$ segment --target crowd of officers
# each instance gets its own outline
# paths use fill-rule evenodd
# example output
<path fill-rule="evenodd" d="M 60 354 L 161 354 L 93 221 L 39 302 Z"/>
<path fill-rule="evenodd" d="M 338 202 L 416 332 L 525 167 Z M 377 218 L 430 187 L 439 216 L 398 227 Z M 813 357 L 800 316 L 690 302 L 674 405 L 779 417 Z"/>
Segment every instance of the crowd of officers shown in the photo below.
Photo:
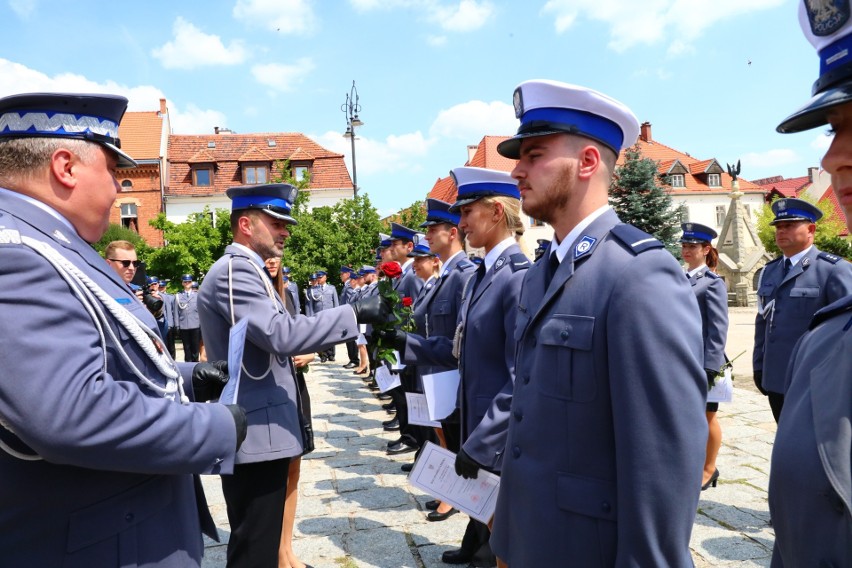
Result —
<path fill-rule="evenodd" d="M 470 480 L 486 470 L 501 476 L 495 515 L 488 525 L 470 520 L 459 548 L 445 552 L 443 562 L 481 566 L 692 566 L 689 542 L 700 492 L 721 479 L 715 460 L 721 433 L 715 431 L 706 393 L 719 374 L 724 330 L 712 229 L 693 223 L 684 226 L 683 249 L 688 273 L 656 238 L 620 221 L 607 200 L 619 152 L 635 143 L 640 125 L 629 107 L 597 91 L 559 81 L 522 82 L 512 95 L 519 131 L 498 145 L 499 154 L 517 162 L 511 173 L 465 167 L 452 170 L 458 198 L 451 204 L 430 200 L 422 235 L 397 224 L 381 245 L 381 260 L 403 305 L 413 305 L 414 332 L 386 326 L 396 305 L 377 289 L 374 265 L 350 272 L 340 297 L 319 274 L 302 299 L 278 268 L 289 231 L 297 189 L 284 183 L 229 188 L 232 241 L 195 293 L 191 274 L 184 278 L 172 314 L 189 360 L 176 364 L 163 336 L 168 310 L 152 279 L 139 299 L 126 276 L 138 263 L 135 252 L 115 246 L 101 258 L 90 245 L 104 234 L 117 193 L 116 170 L 137 165 L 121 148 L 117 130 L 128 101 L 118 96 L 40 93 L 0 98 L 0 480 L 0 559 L 8 566 L 200 566 L 203 549 L 202 533 L 219 538 L 197 475 L 220 475 L 231 532 L 227 550 L 228 566 L 303 567 L 289 545 L 299 458 L 313 448 L 309 395 L 303 371 L 315 352 L 328 361 L 336 344 L 349 343 L 347 366 L 362 374 L 375 371 L 370 345 L 393 345 L 403 364 L 399 389 L 388 392 L 400 434 L 387 453 L 415 452 L 431 439 L 456 452 L 454 472 Z M 760 279 L 753 370 L 778 422 L 769 483 L 769 504 L 775 535 L 772 566 L 852 566 L 852 331 L 852 269 L 847 262 L 812 246 L 819 210 L 796 198 L 773 203 L 776 241 L 784 256 L 766 266 Z M 829 124 L 835 136 L 822 164 L 852 228 L 852 3 L 840 0 L 831 3 L 800 2 L 800 24 L 823 62 L 812 100 L 779 125 L 779 132 L 797 132 Z M 404 393 L 419 391 L 424 376 L 458 372 L 457 408 L 443 419 L 439 430 L 414 427 L 406 418 Z M 518 245 L 522 213 L 552 225 L 555 237 L 532 263 Z M 228 368 L 230 333 L 246 326 L 240 369 Z M 431 502 L 430 521 L 455 514 L 445 503 Z M 485 252 L 478 266 L 464 255 L 465 245 Z M 229 401 L 221 393 L 237 375 L 240 386 Z M 199 364 L 194 329 L 210 360 Z M 179 314 L 195 304 L 198 324 Z"/>

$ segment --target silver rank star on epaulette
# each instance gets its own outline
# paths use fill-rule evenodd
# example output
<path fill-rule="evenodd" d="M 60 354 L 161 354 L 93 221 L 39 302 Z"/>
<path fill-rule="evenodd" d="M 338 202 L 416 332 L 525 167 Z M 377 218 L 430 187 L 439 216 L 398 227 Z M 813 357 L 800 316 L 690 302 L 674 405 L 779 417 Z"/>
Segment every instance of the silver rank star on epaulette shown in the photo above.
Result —
<path fill-rule="evenodd" d="M 0 244 L 21 244 L 21 240 L 19 231 L 14 229 L 0 228 Z"/>

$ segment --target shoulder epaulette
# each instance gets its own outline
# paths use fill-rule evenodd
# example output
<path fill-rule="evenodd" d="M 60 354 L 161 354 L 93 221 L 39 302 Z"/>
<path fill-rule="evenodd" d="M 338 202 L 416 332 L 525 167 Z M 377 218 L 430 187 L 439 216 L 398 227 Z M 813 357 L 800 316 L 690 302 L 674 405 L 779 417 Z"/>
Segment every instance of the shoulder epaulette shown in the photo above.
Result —
<path fill-rule="evenodd" d="M 767 262 L 765 266 L 781 261 L 784 257 L 782 256 L 780 256 L 776 258 L 771 260 L 772 261 Z"/>
<path fill-rule="evenodd" d="M 841 260 L 841 257 L 825 252 L 820 251 L 816 257 L 831 263 L 831 264 L 835 264 Z"/>
<path fill-rule="evenodd" d="M 517 253 L 510 256 L 511 265 L 513 272 L 524 269 L 527 269 L 532 265 L 528 257 L 522 253 Z"/>
<path fill-rule="evenodd" d="M 720 277 L 719 275 L 714 272 L 710 270 L 708 270 L 704 272 L 704 277 L 707 277 L 711 279 L 719 279 Z"/>
<path fill-rule="evenodd" d="M 21 239 L 17 221 L 13 216 L 0 211 L 0 244 L 21 244 Z"/>
<path fill-rule="evenodd" d="M 475 264 L 467 258 L 464 258 L 458 261 L 454 267 L 455 270 L 464 270 L 470 268 L 475 268 Z"/>
<path fill-rule="evenodd" d="M 663 244 L 659 240 L 645 232 L 631 225 L 625 223 L 621 223 L 613 227 L 610 231 L 613 235 L 624 243 L 634 254 L 638 254 L 646 250 L 658 248 L 662 248 Z"/>

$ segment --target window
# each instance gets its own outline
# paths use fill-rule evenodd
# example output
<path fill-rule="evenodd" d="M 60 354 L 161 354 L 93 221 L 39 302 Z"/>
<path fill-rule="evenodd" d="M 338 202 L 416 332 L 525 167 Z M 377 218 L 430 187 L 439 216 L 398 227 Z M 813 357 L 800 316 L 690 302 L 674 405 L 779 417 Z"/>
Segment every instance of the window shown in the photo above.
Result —
<path fill-rule="evenodd" d="M 529 217 L 529 226 L 532 227 L 541 227 L 546 225 L 543 221 L 536 219 L 532 217 Z"/>
<path fill-rule="evenodd" d="M 133 186 L 132 181 L 130 180 L 123 180 L 121 183 L 121 191 L 125 192 L 126 191 L 131 191 Z"/>
<path fill-rule="evenodd" d="M 267 166 L 255 166 L 243 166 L 243 183 L 248 184 L 263 184 L 267 183 Z"/>
<path fill-rule="evenodd" d="M 721 178 L 720 174 L 714 173 L 710 173 L 712 174 L 708 174 L 708 187 L 721 187 Z"/>
<path fill-rule="evenodd" d="M 680 188 L 685 187 L 685 180 L 683 174 L 672 174 L 667 177 L 669 184 L 672 188 L 676 187 Z"/>
<path fill-rule="evenodd" d="M 120 207 L 121 225 L 138 233 L 138 228 L 137 205 L 134 203 L 121 203 Z"/>
<path fill-rule="evenodd" d="M 296 181 L 301 181 L 308 177 L 309 173 L 309 168 L 305 166 L 297 166 L 293 168 L 293 176 Z"/>
<path fill-rule="evenodd" d="M 726 207 L 722 205 L 722 206 L 715 206 L 716 218 L 716 225 L 720 227 L 723 225 L 726 215 Z"/>
<path fill-rule="evenodd" d="M 193 169 L 193 186 L 212 186 L 212 168 L 208 167 L 202 167 Z"/>

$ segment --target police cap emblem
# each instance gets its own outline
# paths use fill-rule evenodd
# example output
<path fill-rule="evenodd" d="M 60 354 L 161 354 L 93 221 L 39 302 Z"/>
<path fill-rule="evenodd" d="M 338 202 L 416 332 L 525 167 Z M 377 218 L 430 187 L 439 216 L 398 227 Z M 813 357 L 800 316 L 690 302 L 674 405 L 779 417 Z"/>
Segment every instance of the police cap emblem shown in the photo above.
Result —
<path fill-rule="evenodd" d="M 816 36 L 829 36 L 837 31 L 846 24 L 850 16 L 849 0 L 805 0 L 804 2 L 812 33 Z"/>
<path fill-rule="evenodd" d="M 520 87 L 517 87 L 513 95 L 513 104 L 515 112 L 516 118 L 521 118 L 523 114 L 524 110 L 523 105 L 523 99 L 522 92 Z"/>

